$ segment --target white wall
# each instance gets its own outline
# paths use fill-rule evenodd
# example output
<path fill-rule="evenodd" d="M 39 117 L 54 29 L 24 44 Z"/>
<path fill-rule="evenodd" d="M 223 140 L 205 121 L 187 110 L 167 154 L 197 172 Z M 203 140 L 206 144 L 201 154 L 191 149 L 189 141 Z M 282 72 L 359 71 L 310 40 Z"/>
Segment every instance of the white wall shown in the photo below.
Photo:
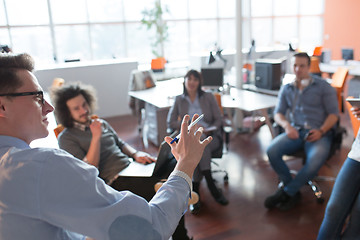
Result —
<path fill-rule="evenodd" d="M 128 90 L 130 75 L 131 71 L 138 68 L 138 62 L 130 60 L 112 60 L 110 61 L 94 62 L 88 63 L 84 62 L 66 63 L 60 65 L 45 67 L 40 69 L 36 69 L 35 74 L 44 91 L 48 91 L 51 86 L 53 79 L 58 77 L 64 79 L 66 83 L 71 82 L 81 82 L 92 85 L 97 90 L 98 104 L 98 109 L 95 113 L 101 117 L 109 117 L 113 116 L 126 115 L 132 113 L 128 105 Z"/>

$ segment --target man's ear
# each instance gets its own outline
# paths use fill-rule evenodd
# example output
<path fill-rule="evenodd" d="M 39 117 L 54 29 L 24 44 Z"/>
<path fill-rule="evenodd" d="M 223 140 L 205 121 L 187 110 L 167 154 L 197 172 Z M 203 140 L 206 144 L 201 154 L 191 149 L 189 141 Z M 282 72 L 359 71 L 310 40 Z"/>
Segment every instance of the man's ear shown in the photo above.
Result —
<path fill-rule="evenodd" d="M 0 117 L 5 117 L 6 113 L 6 107 L 5 107 L 3 99 L 0 98 Z"/>

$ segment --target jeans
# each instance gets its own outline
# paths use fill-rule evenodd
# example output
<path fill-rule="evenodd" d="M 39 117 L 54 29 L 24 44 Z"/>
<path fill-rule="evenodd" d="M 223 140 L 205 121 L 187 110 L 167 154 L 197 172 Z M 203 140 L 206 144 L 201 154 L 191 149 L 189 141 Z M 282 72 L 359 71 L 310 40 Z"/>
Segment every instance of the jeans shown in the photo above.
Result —
<path fill-rule="evenodd" d="M 318 234 L 318 240 L 347 239 L 360 239 L 360 172 L 360 162 L 347 158 L 344 163 L 337 177 L 328 203 L 326 209 L 324 218 Z M 341 235 L 346 218 L 351 214 L 351 217 L 342 236 Z"/>
<path fill-rule="evenodd" d="M 299 191 L 302 186 L 315 177 L 317 173 L 328 157 L 333 135 L 332 131 L 327 132 L 322 138 L 314 142 L 308 142 L 303 139 L 309 130 L 299 129 L 299 139 L 291 139 L 287 137 L 286 133 L 283 133 L 276 137 L 271 143 L 267 151 L 270 163 L 272 167 L 278 175 L 280 179 L 284 184 L 284 190 L 288 195 L 293 196 Z M 294 178 L 292 176 L 288 167 L 283 159 L 283 155 L 290 155 L 302 149 L 304 149 L 306 156 L 306 163 Z"/>

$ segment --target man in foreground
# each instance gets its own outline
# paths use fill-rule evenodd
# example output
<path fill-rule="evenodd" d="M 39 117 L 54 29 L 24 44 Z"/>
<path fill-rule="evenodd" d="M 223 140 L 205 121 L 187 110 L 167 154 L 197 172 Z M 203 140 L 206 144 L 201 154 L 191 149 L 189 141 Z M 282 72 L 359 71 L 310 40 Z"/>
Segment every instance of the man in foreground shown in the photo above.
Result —
<path fill-rule="evenodd" d="M 48 133 L 47 127 L 48 123 L 46 115 L 54 110 L 52 106 L 44 100 L 42 90 L 36 78 L 32 73 L 34 66 L 33 59 L 28 54 L 0 54 L 0 61 L 0 213 L 0 239 L 83 239 L 87 236 L 96 239 L 168 239 L 175 229 L 186 208 L 191 188 L 191 181 L 194 169 L 199 163 L 203 150 L 212 139 L 211 137 L 200 142 L 202 129 L 191 128 L 187 131 L 189 116 L 184 117 L 181 130 L 180 142 L 171 144 L 172 152 L 178 162 L 174 170 L 166 182 L 149 203 L 143 199 L 127 191 L 121 192 L 114 190 L 98 177 L 98 170 L 94 167 L 79 160 L 62 150 L 41 148 L 30 149 L 29 144 L 36 139 L 46 137 Z M 165 141 L 170 144 L 171 138 L 166 136 Z"/>
<path fill-rule="evenodd" d="M 53 88 L 51 92 L 52 101 L 55 107 L 55 115 L 58 123 L 62 124 L 65 128 L 58 136 L 59 147 L 76 157 L 96 167 L 99 172 L 99 177 L 116 190 L 133 190 L 135 189 L 123 188 L 129 186 L 124 179 L 118 179 L 120 171 L 129 166 L 131 157 L 135 161 L 142 164 L 147 164 L 156 160 L 146 152 L 138 151 L 120 138 L 108 122 L 103 119 L 90 119 L 94 113 L 97 100 L 95 90 L 92 86 L 78 83 L 70 83 L 62 86 Z M 187 234 L 184 217 L 179 221 L 179 225 L 172 236 L 173 240 L 185 240 L 190 239 Z M 166 173 L 166 179 L 172 171 L 175 165 L 172 155 L 169 161 L 169 167 Z M 135 191 L 138 195 L 150 200 L 153 196 L 140 191 Z M 144 182 L 139 183 L 139 189 L 146 185 L 145 181 L 149 180 L 145 178 L 141 178 Z M 121 187 L 118 186 L 121 182 Z"/>

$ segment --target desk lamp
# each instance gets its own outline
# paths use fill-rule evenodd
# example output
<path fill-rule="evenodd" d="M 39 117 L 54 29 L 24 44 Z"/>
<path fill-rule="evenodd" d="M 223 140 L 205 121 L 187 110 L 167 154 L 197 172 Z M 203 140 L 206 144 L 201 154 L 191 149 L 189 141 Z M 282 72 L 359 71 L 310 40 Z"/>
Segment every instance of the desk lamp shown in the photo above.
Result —
<path fill-rule="evenodd" d="M 215 57 L 213 56 L 212 51 L 210 51 L 210 55 L 208 64 L 210 64 L 216 61 Z"/>
<path fill-rule="evenodd" d="M 215 56 L 213 55 L 213 51 L 210 51 L 210 55 L 208 63 L 209 65 L 216 61 L 216 58 L 214 57 L 217 56 L 216 57 L 220 59 L 224 62 L 224 66 L 223 68 L 225 69 L 227 62 L 227 60 L 222 56 L 222 52 L 223 50 L 219 48 L 217 48 L 216 53 L 216 55 Z"/>

